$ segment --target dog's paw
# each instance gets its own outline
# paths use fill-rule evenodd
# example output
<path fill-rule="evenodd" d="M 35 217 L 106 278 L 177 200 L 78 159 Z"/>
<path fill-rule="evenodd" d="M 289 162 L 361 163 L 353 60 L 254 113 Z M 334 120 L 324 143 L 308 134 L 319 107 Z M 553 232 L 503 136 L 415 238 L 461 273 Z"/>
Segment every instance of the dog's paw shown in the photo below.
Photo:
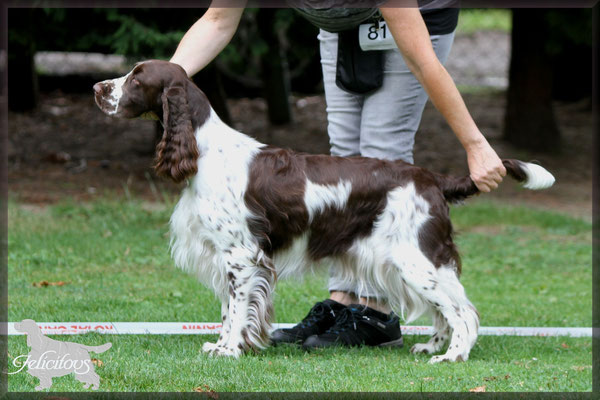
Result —
<path fill-rule="evenodd" d="M 413 345 L 410 350 L 411 353 L 416 354 L 418 353 L 431 354 L 437 351 L 436 350 L 434 346 L 428 343 L 420 343 Z"/>
<path fill-rule="evenodd" d="M 202 347 L 202 351 L 206 353 L 209 353 L 213 351 L 217 348 L 217 343 L 205 342 Z"/>
<path fill-rule="evenodd" d="M 467 361 L 468 357 L 468 353 L 445 353 L 447 354 L 432 357 L 429 362 L 430 364 L 434 364 L 442 362 L 448 362 Z"/>
<path fill-rule="evenodd" d="M 202 347 L 202 351 L 212 356 L 219 356 L 232 357 L 237 358 L 243 354 L 243 350 L 239 348 L 231 347 L 223 344 L 206 342 Z"/>
<path fill-rule="evenodd" d="M 208 353 L 212 356 L 221 357 L 228 357 L 239 358 L 242 354 L 243 353 L 241 349 L 228 347 L 226 346 L 218 346 Z"/>

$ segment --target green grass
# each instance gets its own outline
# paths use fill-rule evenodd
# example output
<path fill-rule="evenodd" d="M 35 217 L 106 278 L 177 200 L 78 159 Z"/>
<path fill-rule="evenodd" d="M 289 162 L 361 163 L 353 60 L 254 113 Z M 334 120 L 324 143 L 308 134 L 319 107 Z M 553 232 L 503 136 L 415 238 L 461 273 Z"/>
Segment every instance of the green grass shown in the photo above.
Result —
<path fill-rule="evenodd" d="M 481 337 L 471 353 L 471 359 L 465 363 L 429 365 L 427 356 L 409 354 L 407 348 L 426 337 L 406 336 L 405 348 L 397 350 L 367 349 L 320 350 L 307 353 L 293 346 L 270 348 L 257 355 L 246 355 L 238 360 L 210 358 L 199 352 L 203 342 L 217 338 L 208 336 L 127 336 L 88 334 L 67 338 L 80 343 L 97 344 L 110 341 L 114 346 L 104 354 L 94 355 L 105 364 L 95 369 L 101 377 L 100 391 L 191 391 L 204 385 L 215 391 L 462 391 L 485 385 L 487 391 L 591 391 L 591 340 L 567 338 L 533 338 Z M 31 391 L 38 381 L 24 372 L 9 376 L 8 391 Z M 51 391 L 82 391 L 82 385 L 71 376 L 54 379 Z M 23 339 L 10 339 L 8 352 L 12 355 L 28 353 Z M 9 372 L 17 369 L 10 365 Z"/>
<path fill-rule="evenodd" d="M 199 351 L 203 342 L 216 339 L 209 336 L 138 336 L 93 334 L 56 338 L 90 344 L 113 342 L 113 348 L 97 356 L 105 365 L 95 369 L 102 378 L 101 391 L 191 391 L 205 384 L 214 391 L 464 391 L 485 385 L 487 391 L 591 391 L 591 338 L 480 337 L 467 363 L 428 366 L 428 357 L 408 354 L 411 345 L 427 338 L 407 335 L 405 347 L 394 351 L 368 348 L 316 351 L 309 354 L 291 346 L 272 347 L 257 355 L 251 354 L 235 360 L 209 358 Z M 41 321 L 219 321 L 219 306 L 212 293 L 184 273 L 173 267 L 168 252 L 167 223 L 173 205 L 148 207 L 140 202 L 120 202 L 105 200 L 80 205 L 67 202 L 39 211 L 24 209 L 14 202 L 9 203 L 8 317 L 11 322 L 29 318 Z M 468 205 L 451 210 L 463 261 L 463 283 L 469 297 L 479 309 L 483 326 L 591 326 L 591 224 L 556 213 L 471 200 Z M 326 273 L 308 276 L 302 283 L 287 281 L 279 282 L 274 305 L 278 322 L 294 322 L 302 318 L 313 303 L 326 297 Z M 31 391 L 38 382 L 25 372 L 8 376 L 8 391 Z M 51 391 L 81 391 L 83 386 L 71 376 L 56 378 Z M 24 336 L 9 337 L 9 359 L 28 352 Z M 65 286 L 34 287 L 32 283 L 65 281 Z M 414 324 L 430 324 L 424 317 Z"/>
<path fill-rule="evenodd" d="M 468 34 L 481 30 L 498 30 L 508 32 L 512 29 L 512 17 L 510 9 L 461 9 L 459 16 L 459 20 L 456 32 Z"/>

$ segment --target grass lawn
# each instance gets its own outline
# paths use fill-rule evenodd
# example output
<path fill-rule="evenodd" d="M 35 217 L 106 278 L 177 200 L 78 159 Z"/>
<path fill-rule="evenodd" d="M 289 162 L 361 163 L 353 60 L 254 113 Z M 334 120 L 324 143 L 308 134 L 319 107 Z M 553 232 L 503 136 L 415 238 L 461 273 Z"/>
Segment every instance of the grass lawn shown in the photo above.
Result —
<path fill-rule="evenodd" d="M 511 10 L 507 9 L 470 9 L 466 8 L 460 10 L 457 31 L 459 33 L 469 34 L 480 30 L 496 30 L 510 32 L 512 25 L 512 17 Z"/>
<path fill-rule="evenodd" d="M 93 333 L 79 336 L 61 336 L 53 338 L 95 345 L 110 341 L 114 346 L 104 354 L 92 355 L 104 363 L 95 368 L 102 379 L 100 389 L 104 391 L 233 391 L 463 391 L 484 386 L 486 391 L 590 391 L 592 379 L 592 338 L 480 337 L 467 363 L 428 365 L 429 355 L 409 355 L 408 348 L 426 337 L 406 336 L 403 349 L 389 350 L 365 348 L 325 350 L 306 353 L 292 346 L 281 346 L 235 360 L 210 358 L 199 352 L 203 342 L 216 337 L 195 335 L 102 335 Z M 173 267 L 168 253 L 167 224 L 173 204 L 164 205 L 100 200 L 82 205 L 66 202 L 41 210 L 22 207 L 14 201 L 9 204 L 8 321 L 30 318 L 40 322 L 63 321 L 219 321 L 219 305 L 213 295 L 192 278 Z M 592 298 L 591 279 L 592 275 L 591 224 L 559 214 L 474 200 L 466 206 L 453 208 L 452 212 L 464 265 L 462 280 L 468 295 L 481 313 L 482 326 L 591 326 Z M 313 303 L 327 297 L 325 272 L 299 282 L 279 282 L 275 300 L 276 319 L 280 322 L 295 322 L 302 318 Z M 8 376 L 8 391 L 32 391 L 38 381 L 24 372 Z M 14 357 L 28 352 L 25 336 L 12 336 L 8 340 L 9 372 L 18 369 L 10 364 Z M 72 375 L 55 379 L 51 391 L 85 391 Z M 41 281 L 64 282 L 63 286 L 33 286 Z M 414 324 L 430 324 L 429 319 L 421 319 Z"/>

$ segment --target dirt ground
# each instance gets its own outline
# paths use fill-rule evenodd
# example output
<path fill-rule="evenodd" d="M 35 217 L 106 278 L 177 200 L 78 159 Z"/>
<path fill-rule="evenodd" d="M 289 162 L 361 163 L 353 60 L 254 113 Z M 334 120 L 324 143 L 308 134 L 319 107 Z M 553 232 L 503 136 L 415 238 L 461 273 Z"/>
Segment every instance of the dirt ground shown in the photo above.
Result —
<path fill-rule="evenodd" d="M 162 192 L 175 193 L 182 187 L 156 177 L 151 169 L 156 131 L 153 122 L 142 120 L 121 120 L 108 117 L 96 107 L 91 94 L 65 94 L 58 92 L 42 95 L 39 109 L 26 113 L 9 113 L 9 195 L 22 204 L 43 206 L 70 197 L 82 202 L 109 193 L 113 196 L 140 196 L 150 201 L 162 201 Z M 561 152 L 553 155 L 517 150 L 501 139 L 505 101 L 503 93 L 487 93 L 464 95 L 467 105 L 478 125 L 501 157 L 538 161 L 555 175 L 557 182 L 553 188 L 539 192 L 522 190 L 514 183 L 504 183 L 497 191 L 483 196 L 513 203 L 526 203 L 540 208 L 553 209 L 590 220 L 592 211 L 592 146 L 593 138 L 590 100 L 569 104 L 556 103 L 555 110 L 564 141 Z M 329 153 L 324 98 L 320 96 L 293 97 L 294 122 L 284 126 L 269 126 L 266 115 L 266 105 L 262 99 L 239 99 L 228 101 L 235 128 L 266 143 L 312 153 Z M 460 144 L 437 111 L 428 103 L 415 144 L 415 163 L 438 172 L 458 175 L 467 174 L 466 156 Z"/>

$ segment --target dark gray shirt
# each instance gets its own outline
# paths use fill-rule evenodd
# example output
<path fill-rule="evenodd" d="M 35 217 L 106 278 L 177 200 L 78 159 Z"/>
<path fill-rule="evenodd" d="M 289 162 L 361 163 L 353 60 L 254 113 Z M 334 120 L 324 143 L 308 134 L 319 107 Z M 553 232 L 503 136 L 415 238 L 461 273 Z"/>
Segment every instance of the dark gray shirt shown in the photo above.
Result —
<path fill-rule="evenodd" d="M 332 32 L 340 32 L 354 28 L 360 24 L 380 17 L 377 7 L 384 4 L 386 0 L 371 1 L 357 0 L 287 0 L 291 5 L 303 16 L 319 28 Z M 418 0 L 419 7 L 430 34 L 434 35 L 451 33 L 455 30 L 458 20 L 459 0 Z M 361 7 L 365 5 L 370 7 Z"/>

